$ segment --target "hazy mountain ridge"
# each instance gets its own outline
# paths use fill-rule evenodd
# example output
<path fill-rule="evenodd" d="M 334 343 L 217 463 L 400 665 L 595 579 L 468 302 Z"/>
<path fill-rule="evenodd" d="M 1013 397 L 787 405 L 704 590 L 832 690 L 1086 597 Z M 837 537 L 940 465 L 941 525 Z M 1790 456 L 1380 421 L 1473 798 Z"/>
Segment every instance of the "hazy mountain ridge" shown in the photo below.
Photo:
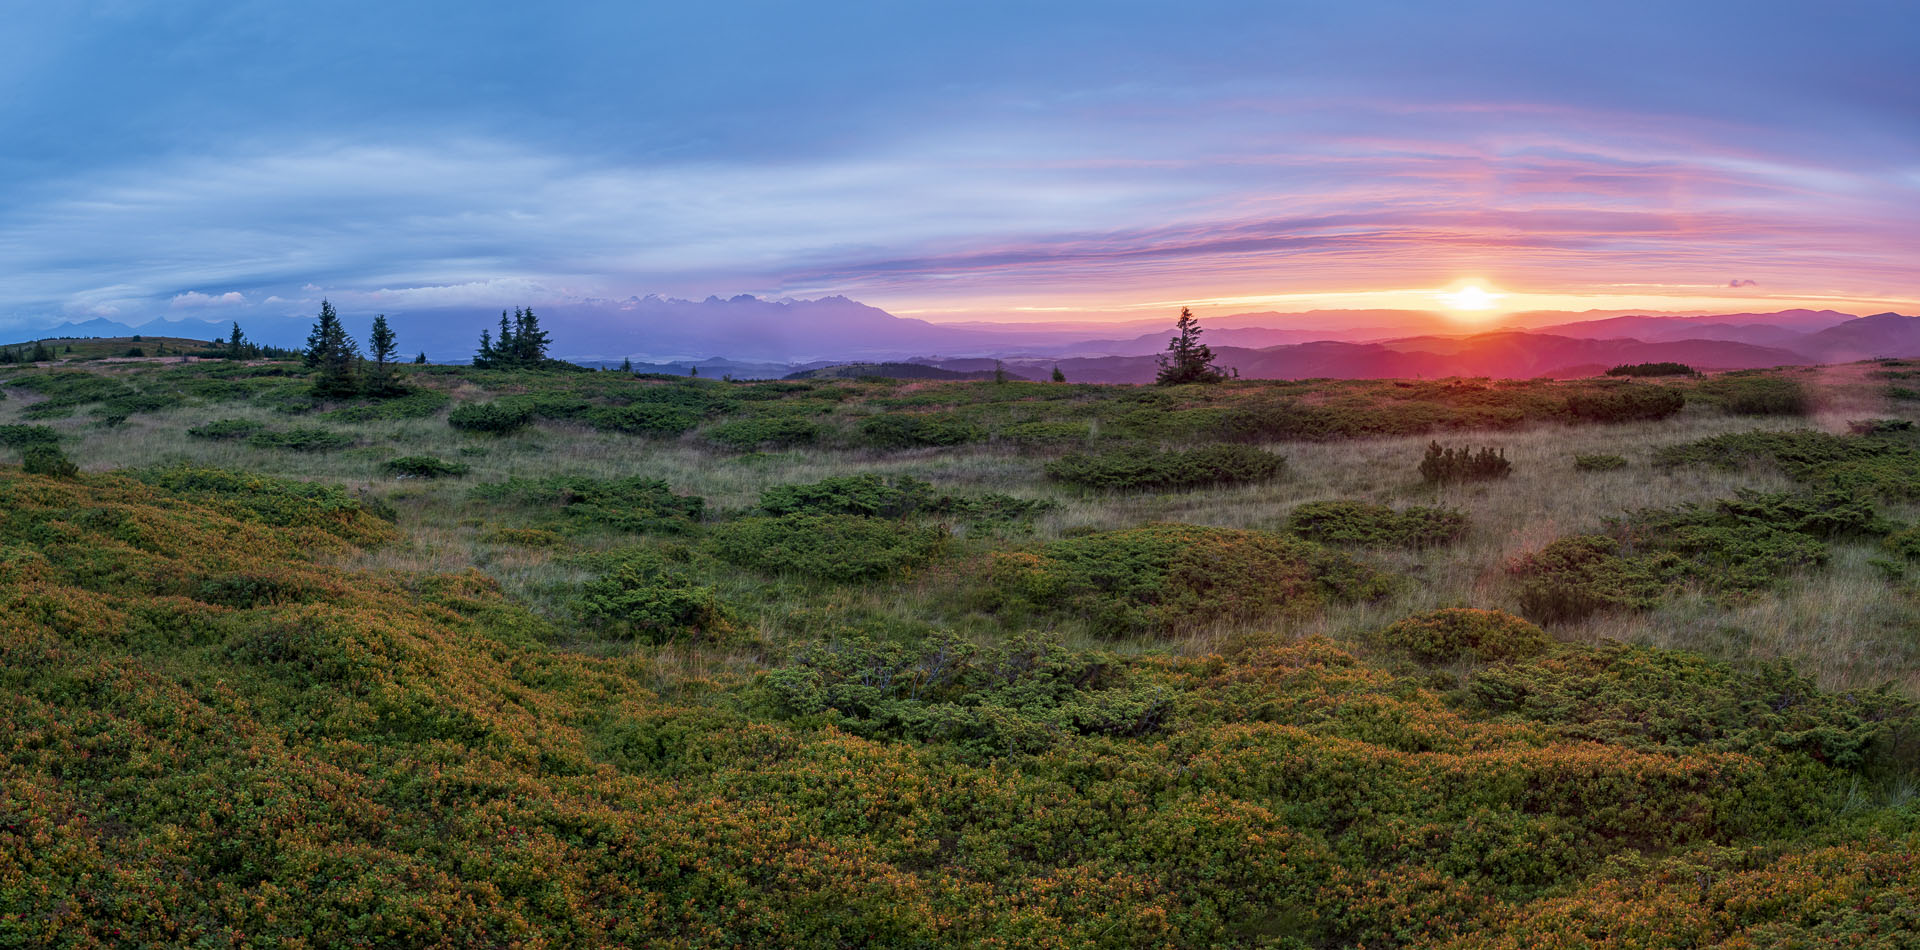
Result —
<path fill-rule="evenodd" d="M 1779 312 L 1694 315 L 1621 314 L 1557 324 L 1552 313 L 1515 314 L 1517 324 L 1471 332 L 1445 332 L 1458 324 L 1439 315 L 1414 311 L 1315 311 L 1301 314 L 1251 313 L 1206 318 L 1207 339 L 1224 367 L 1257 378 L 1580 375 L 1621 363 L 1675 360 L 1706 369 L 1737 369 L 1920 355 L 1920 318 L 1888 313 L 1859 317 L 1833 311 L 1788 310 Z M 618 365 L 624 358 L 649 371 L 684 372 L 701 365 L 704 375 L 774 376 L 841 363 L 907 361 L 972 373 L 995 357 L 1022 375 L 1043 376 L 1057 362 L 1070 378 L 1083 381 L 1149 381 L 1172 329 L 1101 339 L 1088 328 L 1054 323 L 1031 327 L 974 324 L 956 327 L 898 315 L 842 296 L 778 301 L 740 295 L 695 301 L 653 296 L 593 301 L 547 309 L 541 314 L 558 356 L 589 365 Z M 426 352 L 434 362 L 464 362 L 495 317 L 463 308 L 390 314 L 404 353 Z M 130 336 L 136 334 L 214 339 L 226 336 L 230 322 L 160 318 L 133 325 L 98 319 L 41 328 L 33 336 Z M 312 322 L 306 316 L 242 321 L 251 340 L 299 346 Z M 371 316 L 346 313 L 350 330 Z"/>

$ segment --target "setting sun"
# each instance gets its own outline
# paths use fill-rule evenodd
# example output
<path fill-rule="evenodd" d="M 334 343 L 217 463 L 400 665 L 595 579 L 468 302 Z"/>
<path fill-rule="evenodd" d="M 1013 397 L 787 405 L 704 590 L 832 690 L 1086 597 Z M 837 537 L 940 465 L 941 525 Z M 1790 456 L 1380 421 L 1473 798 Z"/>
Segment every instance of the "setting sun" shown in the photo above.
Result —
<path fill-rule="evenodd" d="M 1470 312 L 1486 311 L 1494 308 L 1503 295 L 1491 292 L 1475 283 L 1467 283 L 1453 290 L 1440 292 L 1436 296 L 1445 307 L 1452 310 Z"/>

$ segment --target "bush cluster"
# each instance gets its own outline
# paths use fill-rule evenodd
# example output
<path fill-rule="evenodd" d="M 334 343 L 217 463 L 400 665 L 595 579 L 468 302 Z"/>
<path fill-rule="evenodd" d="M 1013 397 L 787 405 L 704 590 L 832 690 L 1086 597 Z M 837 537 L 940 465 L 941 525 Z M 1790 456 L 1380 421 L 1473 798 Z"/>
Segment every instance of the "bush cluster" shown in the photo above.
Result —
<path fill-rule="evenodd" d="M 775 516 L 799 513 L 863 515 L 868 517 L 899 518 L 918 515 L 952 518 L 966 521 L 980 528 L 1030 520 L 1055 504 L 1049 500 L 1020 498 L 998 493 L 971 495 L 936 494 L 931 483 L 908 476 L 885 478 L 872 474 L 828 478 L 815 483 L 775 485 L 762 493 L 758 508 Z"/>
<path fill-rule="evenodd" d="M 27 474 L 63 478 L 74 478 L 78 473 L 78 467 L 57 444 L 37 442 L 28 445 L 21 449 L 22 469 Z"/>
<path fill-rule="evenodd" d="M 458 430 L 498 435 L 511 433 L 529 426 L 534 421 L 534 412 L 528 407 L 501 400 L 493 402 L 470 403 L 457 406 L 449 413 L 448 424 Z"/>
<path fill-rule="evenodd" d="M 747 450 L 815 444 L 824 430 L 820 423 L 799 416 L 779 415 L 755 417 L 727 421 L 708 428 L 704 434 L 709 441 L 732 449 Z"/>
<path fill-rule="evenodd" d="M 925 447 L 953 446 L 980 441 L 985 438 L 985 431 L 976 424 L 956 415 L 939 413 L 914 414 L 908 413 L 887 413 L 868 417 L 860 423 L 859 432 L 864 443 L 877 449 L 903 449 Z"/>
<path fill-rule="evenodd" d="M 1612 377 L 1651 377 L 1674 376 L 1694 376 L 1701 375 L 1697 370 L 1685 364 L 1676 362 L 1649 362 L 1633 364 L 1621 364 L 1606 370 L 1605 375 Z"/>
<path fill-rule="evenodd" d="M 1346 500 L 1307 503 L 1297 506 L 1288 516 L 1287 531 L 1309 540 L 1327 544 L 1381 545 L 1414 548 L 1454 543 L 1465 535 L 1470 524 L 1465 513 L 1450 509 L 1414 506 L 1398 511 L 1386 505 Z"/>
<path fill-rule="evenodd" d="M 1039 754 L 1074 736 L 1138 737 L 1161 731 L 1172 711 L 1172 690 L 1130 682 L 1114 657 L 1069 651 L 1056 638 L 1032 633 L 982 648 L 951 634 L 933 636 L 918 644 L 888 643 L 859 638 L 809 646 L 763 681 L 778 713 L 786 718 L 823 719 L 855 735 L 952 745 L 972 759 Z"/>
<path fill-rule="evenodd" d="M 389 473 L 400 477 L 431 479 L 445 477 L 456 477 L 466 475 L 472 468 L 465 463 L 450 462 L 431 456 L 405 456 L 395 458 L 386 462 L 384 467 Z"/>
<path fill-rule="evenodd" d="M 1510 564 L 1524 615 L 1542 622 L 1573 620 L 1601 610 L 1650 608 L 1685 584 L 1696 585 L 1725 599 L 1736 599 L 1768 589 L 1791 573 L 1824 564 L 1829 553 L 1825 539 L 1882 531 L 1872 505 L 1860 498 L 1834 494 L 1743 492 L 1713 504 L 1642 510 L 1611 522 L 1607 534 L 1566 536 Z"/>
<path fill-rule="evenodd" d="M 1575 469 L 1583 471 L 1610 471 L 1625 468 L 1628 464 L 1628 460 L 1620 455 L 1604 453 L 1576 454 L 1574 458 Z"/>
<path fill-rule="evenodd" d="M 1111 636 L 1193 629 L 1221 621 L 1251 621 L 1277 614 L 1310 612 L 1329 602 L 1365 599 L 1382 594 L 1389 583 L 1385 576 L 1346 555 L 1303 540 L 1279 534 L 1175 524 L 1159 524 L 1054 541 L 1030 551 L 996 552 L 991 556 L 985 605 L 1016 620 L 1028 614 L 1083 621 L 1097 634 Z"/>
<path fill-rule="evenodd" d="M 1429 484 L 1441 484 L 1505 478 L 1511 474 L 1511 463 L 1504 457 L 1504 448 L 1497 453 L 1491 448 L 1482 448 L 1477 453 L 1468 448 L 1443 447 L 1437 442 L 1431 442 L 1418 468 L 1423 481 Z"/>
<path fill-rule="evenodd" d="M 1659 420 L 1679 412 L 1685 406 L 1685 396 L 1679 389 L 1651 385 L 1629 384 L 1571 394 L 1568 398 L 1569 411 L 1578 419 L 1592 422 L 1611 423 Z"/>
<path fill-rule="evenodd" d="M 563 475 L 540 478 L 512 478 L 502 482 L 474 486 L 470 496 L 476 499 L 550 511 L 560 515 L 554 525 L 577 529 L 611 529 L 620 531 L 677 534 L 689 532 L 705 516 L 705 499 L 699 496 L 675 494 L 665 480 L 637 477 L 603 479 L 574 475 Z"/>
<path fill-rule="evenodd" d="M 1724 468 L 1740 468 L 1762 460 L 1774 463 L 1788 477 L 1816 489 L 1881 496 L 1896 499 L 1920 498 L 1920 450 L 1905 439 L 1887 436 L 1842 436 L 1811 429 L 1733 433 L 1660 448 L 1654 453 L 1655 464 L 1665 466 L 1704 464 Z"/>
<path fill-rule="evenodd" d="M 1545 651 L 1552 641 L 1543 630 L 1528 621 L 1503 611 L 1466 608 L 1445 608 L 1404 618 L 1386 627 L 1379 635 L 1382 641 L 1427 662 L 1449 662 L 1462 659 L 1489 662 L 1528 658 Z"/>
<path fill-rule="evenodd" d="M 305 426 L 294 426 L 283 430 L 261 429 L 246 437 L 246 444 L 255 448 L 271 448 L 302 452 L 329 451 L 345 448 L 354 444 L 355 438 L 349 434 L 326 428 Z"/>
<path fill-rule="evenodd" d="M 23 448 L 38 444 L 53 445 L 59 442 L 59 433 L 54 429 L 45 425 L 17 424 L 0 425 L 0 445 L 15 448 Z"/>
<path fill-rule="evenodd" d="M 584 585 L 575 607 L 577 615 L 593 628 L 656 644 L 682 639 L 720 641 L 732 633 L 738 622 L 734 612 L 721 600 L 715 588 L 697 584 L 657 553 L 643 551 L 626 553 L 612 569 Z"/>
<path fill-rule="evenodd" d="M 663 437 L 677 436 L 693 429 L 700 424 L 700 416 L 692 409 L 655 402 L 641 402 L 622 406 L 603 406 L 592 408 L 582 417 L 586 423 L 598 429 L 646 436 Z"/>
<path fill-rule="evenodd" d="M 190 437 L 211 440 L 231 440 L 248 438 L 266 428 L 264 424 L 252 420 L 231 418 L 213 421 L 188 428 L 185 433 Z"/>
<path fill-rule="evenodd" d="M 1709 398 L 1717 401 L 1725 412 L 1737 415 L 1805 415 L 1810 411 L 1811 403 L 1805 388 L 1799 381 L 1781 376 L 1760 374 L 1754 371 L 1739 371 L 1712 376 L 1700 385 L 1699 391 Z"/>
<path fill-rule="evenodd" d="M 801 512 L 778 516 L 744 518 L 715 526 L 711 540 L 713 552 L 722 560 L 770 574 L 790 573 L 829 581 L 846 582 L 902 577 L 935 559 L 947 544 L 948 534 L 944 527 L 846 514 L 826 514 Z"/>
<path fill-rule="evenodd" d="M 1086 488 L 1113 491 L 1146 490 L 1170 491 L 1266 481 L 1283 474 L 1285 458 L 1245 445 L 1211 445 L 1188 450 L 1157 450 L 1137 447 L 1117 449 L 1097 454 L 1069 454 L 1050 463 L 1044 468 L 1049 478 Z"/>

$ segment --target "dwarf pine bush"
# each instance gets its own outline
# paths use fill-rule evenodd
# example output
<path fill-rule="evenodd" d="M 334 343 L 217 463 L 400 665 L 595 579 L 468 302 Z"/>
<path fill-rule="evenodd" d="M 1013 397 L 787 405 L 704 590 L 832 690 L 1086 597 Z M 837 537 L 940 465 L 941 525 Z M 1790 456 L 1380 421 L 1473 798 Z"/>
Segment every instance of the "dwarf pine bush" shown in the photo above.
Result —
<path fill-rule="evenodd" d="M 1504 457 L 1504 448 L 1497 454 L 1492 448 L 1482 448 L 1477 453 L 1467 448 L 1442 447 L 1438 442 L 1431 442 L 1417 470 L 1427 484 L 1441 484 L 1507 478 L 1511 472 L 1511 463 Z"/>

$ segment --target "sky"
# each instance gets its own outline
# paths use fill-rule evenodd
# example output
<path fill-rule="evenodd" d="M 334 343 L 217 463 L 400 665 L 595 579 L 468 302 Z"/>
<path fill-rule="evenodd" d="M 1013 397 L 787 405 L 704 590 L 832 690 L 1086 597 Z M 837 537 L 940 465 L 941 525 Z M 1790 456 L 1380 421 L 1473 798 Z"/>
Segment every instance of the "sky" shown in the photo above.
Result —
<path fill-rule="evenodd" d="M 1920 313 L 1920 98 L 1911 46 L 1920 33 L 1920 5 L 1909 0 L 1516 2 L 956 2 L 562 3 L 6 2 L 0 53 L 0 322 L 311 314 L 324 295 L 347 311 L 576 304 L 641 296 L 852 297 L 899 314 L 940 321 L 1078 320 L 1315 309 L 1432 308 L 1470 321 L 1526 310 L 1766 311 L 1798 306 Z"/>

